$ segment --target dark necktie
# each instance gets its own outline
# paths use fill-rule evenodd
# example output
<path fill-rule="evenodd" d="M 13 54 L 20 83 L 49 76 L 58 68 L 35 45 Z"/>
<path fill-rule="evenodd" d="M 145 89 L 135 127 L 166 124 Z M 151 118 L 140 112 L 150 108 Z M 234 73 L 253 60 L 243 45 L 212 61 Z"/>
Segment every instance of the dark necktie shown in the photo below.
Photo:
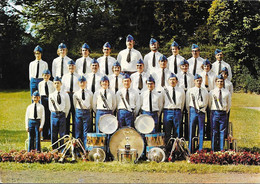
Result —
<path fill-rule="evenodd" d="M 177 55 L 175 55 L 174 64 L 174 73 L 177 74 Z"/>
<path fill-rule="evenodd" d="M 105 62 L 105 74 L 108 75 L 108 57 L 106 55 Z"/>
<path fill-rule="evenodd" d="M 73 90 L 73 73 L 71 73 L 70 86 L 70 91 L 72 94 Z"/>
<path fill-rule="evenodd" d="M 61 99 L 60 92 L 58 92 L 57 99 L 58 104 L 61 104 Z"/>
<path fill-rule="evenodd" d="M 187 73 L 185 71 L 184 76 L 184 82 L 185 90 L 186 90 L 188 86 L 187 81 Z"/>
<path fill-rule="evenodd" d="M 84 58 L 83 65 L 83 74 L 87 73 L 86 72 L 86 58 Z"/>
<path fill-rule="evenodd" d="M 141 90 L 142 90 L 143 86 L 142 74 L 139 74 L 139 80 L 138 89 Z"/>
<path fill-rule="evenodd" d="M 47 82 L 45 82 L 45 93 L 47 97 L 49 94 L 49 92 Z"/>
<path fill-rule="evenodd" d="M 116 76 L 115 85 L 115 94 L 118 90 L 118 76 Z"/>
<path fill-rule="evenodd" d="M 176 99 L 175 88 L 173 86 L 173 93 L 172 98 L 175 104 L 176 104 Z"/>
<path fill-rule="evenodd" d="M 222 103 L 222 93 L 220 89 L 219 92 L 219 102 L 221 106 L 223 106 Z"/>
<path fill-rule="evenodd" d="M 221 61 L 219 61 L 219 63 L 218 74 L 222 73 L 221 72 Z"/>
<path fill-rule="evenodd" d="M 155 53 L 154 51 L 152 62 L 153 67 L 155 67 L 156 63 L 155 58 Z"/>
<path fill-rule="evenodd" d="M 193 75 L 197 74 L 196 73 L 197 62 L 197 58 L 195 58 L 194 66 L 193 71 Z"/>
<path fill-rule="evenodd" d="M 149 96 L 149 109 L 151 113 L 152 111 L 152 91 L 150 91 Z"/>
<path fill-rule="evenodd" d="M 39 78 L 39 61 L 37 61 L 37 65 L 36 78 Z"/>
<path fill-rule="evenodd" d="M 105 89 L 104 92 L 104 96 L 107 100 L 107 93 Z"/>
<path fill-rule="evenodd" d="M 199 97 L 202 102 L 203 100 L 202 93 L 201 92 L 201 88 L 199 88 Z"/>
<path fill-rule="evenodd" d="M 223 82 L 223 87 L 225 90 L 225 79 Z"/>
<path fill-rule="evenodd" d="M 95 74 L 93 74 L 92 85 L 91 90 L 94 95 L 95 92 Z"/>
<path fill-rule="evenodd" d="M 205 87 L 208 88 L 208 73 L 206 73 L 205 78 Z"/>
<path fill-rule="evenodd" d="M 126 93 L 126 94 L 125 98 L 128 104 L 130 105 L 129 100 L 129 92 L 127 88 Z"/>
<path fill-rule="evenodd" d="M 131 49 L 129 49 L 129 53 L 128 53 L 126 61 L 129 63 L 131 60 L 131 54 L 130 56 Z"/>
<path fill-rule="evenodd" d="M 82 100 L 85 100 L 85 96 L 84 89 L 82 89 Z"/>
<path fill-rule="evenodd" d="M 162 72 L 161 85 L 163 88 L 165 85 L 165 74 L 164 69 L 163 67 Z"/>
<path fill-rule="evenodd" d="M 63 75 L 63 68 L 64 62 L 64 58 L 62 58 L 61 65 L 61 78 Z"/>
<path fill-rule="evenodd" d="M 34 111 L 34 119 L 37 119 L 37 104 L 35 102 Z"/>

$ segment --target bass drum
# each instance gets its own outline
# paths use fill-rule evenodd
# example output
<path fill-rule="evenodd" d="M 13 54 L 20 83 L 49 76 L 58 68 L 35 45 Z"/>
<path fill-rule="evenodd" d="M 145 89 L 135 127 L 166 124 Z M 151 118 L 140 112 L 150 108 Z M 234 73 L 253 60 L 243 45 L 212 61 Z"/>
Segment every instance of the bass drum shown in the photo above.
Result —
<path fill-rule="evenodd" d="M 152 132 L 155 126 L 155 123 L 153 118 L 152 117 L 152 116 L 147 115 L 143 114 L 141 115 L 139 115 L 136 119 L 134 123 L 135 124 L 135 128 L 141 133 L 143 134 L 147 134 Z"/>
<path fill-rule="evenodd" d="M 137 158 L 141 158 L 140 157 L 144 150 L 144 142 L 142 136 L 134 129 L 130 127 L 124 127 L 120 129 L 113 134 L 110 140 L 109 147 L 110 151 L 114 158 L 114 160 L 118 160 L 118 151 L 122 149 L 125 149 L 125 145 L 129 144 L 131 149 L 136 149 L 137 151 Z"/>
<path fill-rule="evenodd" d="M 116 117 L 110 114 L 106 114 L 101 116 L 98 123 L 98 127 L 100 131 L 106 134 L 111 134 L 115 132 L 117 130 L 118 126 L 118 122 Z"/>

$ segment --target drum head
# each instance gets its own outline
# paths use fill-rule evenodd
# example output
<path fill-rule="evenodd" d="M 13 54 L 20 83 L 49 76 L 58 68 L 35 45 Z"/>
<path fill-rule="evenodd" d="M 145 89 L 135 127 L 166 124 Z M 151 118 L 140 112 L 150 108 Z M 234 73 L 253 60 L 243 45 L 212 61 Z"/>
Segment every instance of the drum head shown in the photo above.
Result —
<path fill-rule="evenodd" d="M 125 127 L 115 132 L 112 136 L 110 140 L 109 147 L 110 151 L 113 156 L 115 160 L 118 160 L 118 156 L 117 154 L 119 149 L 125 149 L 125 145 L 128 143 L 129 144 L 131 149 L 136 149 L 138 154 L 138 158 L 140 157 L 143 152 L 144 148 L 144 142 L 142 137 L 137 131 L 132 128 L 128 127 Z"/>
<path fill-rule="evenodd" d="M 147 134 L 152 132 L 155 126 L 155 124 L 154 120 L 151 116 L 147 115 L 143 115 L 145 114 L 138 116 L 135 121 L 135 127 L 139 132 L 143 134 Z"/>
<path fill-rule="evenodd" d="M 118 122 L 116 117 L 110 114 L 106 114 L 101 116 L 98 123 L 98 127 L 100 131 L 106 134 L 111 134 L 115 132 L 117 130 L 118 126 Z"/>

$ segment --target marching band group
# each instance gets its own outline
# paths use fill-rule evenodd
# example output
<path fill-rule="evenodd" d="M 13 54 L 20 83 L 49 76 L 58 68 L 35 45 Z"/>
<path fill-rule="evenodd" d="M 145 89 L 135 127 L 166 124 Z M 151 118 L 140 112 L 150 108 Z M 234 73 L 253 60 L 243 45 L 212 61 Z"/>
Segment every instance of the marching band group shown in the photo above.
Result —
<path fill-rule="evenodd" d="M 39 45 L 34 50 L 35 60 L 30 63 L 29 68 L 30 89 L 33 103 L 27 107 L 25 120 L 26 128 L 29 133 L 29 140 L 28 151 L 35 149 L 40 152 L 41 133 L 44 139 L 51 139 L 52 144 L 60 138 L 71 132 L 73 137 L 81 139 L 86 147 L 87 139 L 87 133 L 95 131 L 99 133 L 98 123 L 101 116 L 107 114 L 111 114 L 117 117 L 119 129 L 125 126 L 134 127 L 135 118 L 140 114 L 146 114 L 154 118 L 155 126 L 153 133 L 165 132 L 165 143 L 172 137 L 185 137 L 189 142 L 189 150 L 196 131 L 196 125 L 198 125 L 199 150 L 202 150 L 204 137 L 212 141 L 212 151 L 224 150 L 224 141 L 226 134 L 233 90 L 233 86 L 231 82 L 232 75 L 230 65 L 223 61 L 223 52 L 217 48 L 215 52 L 216 60 L 212 65 L 208 59 L 200 58 L 200 50 L 198 45 L 192 43 L 192 57 L 186 61 L 179 53 L 180 47 L 176 41 L 171 44 L 172 55 L 168 58 L 158 51 L 159 42 L 152 38 L 149 44 L 151 52 L 142 57 L 141 53 L 134 48 L 134 38 L 129 34 L 125 40 L 127 48 L 119 52 L 117 59 L 110 56 L 111 46 L 107 41 L 103 47 L 103 56 L 97 59 L 90 57 L 90 48 L 85 42 L 81 49 L 82 57 L 74 61 L 67 56 L 68 49 L 64 43 L 59 44 L 57 51 L 58 57 L 53 60 L 52 67 L 52 73 L 53 81 L 50 81 L 51 73 L 46 62 L 41 59 L 43 51 Z"/>

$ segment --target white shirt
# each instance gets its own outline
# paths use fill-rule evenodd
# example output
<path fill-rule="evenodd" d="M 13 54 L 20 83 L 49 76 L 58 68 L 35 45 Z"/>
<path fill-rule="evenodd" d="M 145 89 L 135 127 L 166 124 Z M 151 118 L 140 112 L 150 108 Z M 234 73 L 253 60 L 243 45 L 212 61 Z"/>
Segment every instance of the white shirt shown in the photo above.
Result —
<path fill-rule="evenodd" d="M 110 85 L 109 88 L 111 90 L 115 93 L 117 92 L 115 92 L 116 80 L 116 76 L 117 75 L 113 74 L 109 76 L 108 75 Z M 123 88 L 123 84 L 122 79 L 123 81 L 123 77 L 120 73 L 118 76 L 118 90 Z"/>
<path fill-rule="evenodd" d="M 152 73 L 155 71 L 153 70 L 159 68 L 159 60 L 162 55 L 161 53 L 157 51 L 156 52 L 150 51 L 152 52 L 150 52 L 144 56 L 144 71 L 148 73 Z M 155 52 L 155 66 L 154 68 L 153 66 L 153 56 Z"/>
<path fill-rule="evenodd" d="M 83 73 L 83 69 L 84 61 L 85 57 L 80 57 L 82 58 L 77 59 L 75 64 L 76 66 L 76 73 L 78 73 L 80 75 L 84 75 L 88 73 L 91 73 L 91 67 L 90 69 L 91 63 L 92 57 L 91 59 L 88 55 L 88 57 L 86 57 L 86 73 Z"/>
<path fill-rule="evenodd" d="M 161 113 L 163 106 L 163 99 L 161 93 L 159 93 L 155 90 L 153 90 L 152 93 L 152 111 L 158 111 L 159 115 Z M 142 91 L 140 98 L 141 109 L 145 111 L 150 111 L 149 100 L 150 92 L 151 91 L 147 90 L 143 92 Z"/>
<path fill-rule="evenodd" d="M 30 62 L 29 67 L 29 80 L 31 80 L 31 78 L 37 78 L 36 74 L 37 72 L 37 65 L 39 61 L 39 69 L 38 78 L 43 78 L 42 75 L 43 71 L 48 69 L 48 65 L 47 62 L 46 62 L 42 60 L 36 61 L 38 60 L 33 60 L 35 61 Z"/>
<path fill-rule="evenodd" d="M 40 128 L 43 128 L 45 121 L 45 115 L 44 106 L 42 104 L 38 103 L 36 105 L 37 112 L 37 116 L 36 120 L 37 119 L 40 119 Z M 29 105 L 26 110 L 25 121 L 26 130 L 28 127 L 29 119 L 34 119 L 34 113 L 35 103 L 33 103 Z"/>
<path fill-rule="evenodd" d="M 52 100 L 54 101 L 55 105 L 56 106 L 58 111 L 60 111 L 64 112 L 66 117 L 67 117 L 71 106 L 70 101 L 69 95 L 66 93 L 62 91 L 60 91 L 61 100 L 61 104 L 60 105 L 57 101 L 58 91 L 57 91 L 53 92 L 53 93 L 49 95 L 49 109 L 51 112 L 55 112 L 56 110 L 53 105 Z"/>
<path fill-rule="evenodd" d="M 140 107 L 140 103 L 139 96 L 138 92 L 135 90 L 130 88 L 128 89 L 129 99 L 129 104 L 126 99 L 126 95 L 127 89 L 125 88 L 122 89 L 120 89 L 116 94 L 117 105 L 117 109 L 125 109 L 131 111 L 132 111 L 133 108 L 136 116 L 137 115 L 139 111 Z M 124 102 L 125 100 L 126 108 L 122 99 L 123 96 Z M 121 96 L 122 94 L 122 97 Z"/>
<path fill-rule="evenodd" d="M 44 80 L 42 81 L 38 84 L 38 88 L 40 95 L 41 96 L 46 95 L 45 88 L 45 83 L 46 83 Z M 48 80 L 47 82 L 48 90 L 49 94 L 53 93 L 55 90 L 55 89 L 54 85 L 52 81 Z"/>
<path fill-rule="evenodd" d="M 62 57 L 60 56 L 58 57 L 53 60 L 52 67 L 52 75 L 54 79 L 56 76 L 61 77 L 61 69 Z M 69 73 L 68 66 L 68 62 L 72 59 L 67 56 L 65 56 L 63 60 L 63 75 L 66 75 L 64 74 Z"/>
<path fill-rule="evenodd" d="M 195 74 L 200 73 L 203 71 L 201 67 L 203 63 L 204 59 L 200 57 L 199 57 L 197 58 L 196 59 L 197 59 L 196 72 Z M 195 59 L 193 56 L 192 58 L 191 58 L 187 60 L 189 64 L 189 70 L 192 75 L 193 73 L 194 66 L 195 62 Z"/>
<path fill-rule="evenodd" d="M 155 73 L 152 73 L 153 78 L 154 76 L 155 82 L 155 87 L 157 91 L 162 91 L 163 89 L 163 87 L 161 85 L 163 73 L 163 69 L 161 68 L 157 68 L 159 69 L 155 69 L 154 72 Z M 170 77 L 171 73 L 166 67 L 164 70 L 165 79 L 164 77 L 164 82 L 165 86 L 169 86 L 168 79 Z"/>
<path fill-rule="evenodd" d="M 232 96 L 233 93 L 233 86 L 232 82 L 231 82 L 227 79 L 225 79 L 224 82 L 225 86 L 225 90 L 226 89 L 229 91 Z"/>
<path fill-rule="evenodd" d="M 135 49 L 133 47 L 130 52 L 131 60 L 129 63 L 125 60 L 127 60 L 127 56 L 129 52 L 129 49 L 125 49 L 119 52 L 118 57 L 117 55 L 117 60 L 121 65 L 121 70 L 124 71 L 128 71 L 133 72 L 137 71 L 136 68 L 136 64 L 138 60 L 143 59 L 141 53 Z"/>
<path fill-rule="evenodd" d="M 217 76 L 216 76 L 214 72 L 213 73 L 211 69 L 208 73 L 208 88 L 206 88 L 205 83 L 206 79 L 205 81 L 206 77 L 206 72 L 204 71 L 198 74 L 202 77 L 202 86 L 204 87 L 209 91 L 213 90 L 215 87 L 215 81 Z"/>
<path fill-rule="evenodd" d="M 222 59 L 221 64 L 221 71 L 222 69 L 222 68 L 226 67 L 228 70 L 228 78 L 230 82 L 232 78 L 232 74 L 230 65 L 226 62 L 225 63 Z M 212 69 L 211 70 L 217 75 L 219 75 L 219 61 L 215 61 L 212 65 Z"/>
<path fill-rule="evenodd" d="M 146 83 L 147 79 L 149 78 L 149 74 L 145 73 L 147 72 L 142 72 L 141 75 L 142 79 L 143 87 L 140 91 L 138 88 L 139 84 L 140 73 L 138 72 L 133 73 L 130 77 L 132 82 L 131 83 L 131 88 L 135 89 L 139 94 L 144 91 L 148 89 Z"/>
<path fill-rule="evenodd" d="M 82 89 L 79 89 L 78 91 L 73 94 L 73 103 L 75 108 L 77 109 L 81 109 L 80 103 L 82 105 L 83 109 L 90 109 L 88 110 L 92 109 L 93 98 L 93 94 L 90 90 L 86 89 L 84 89 L 85 99 L 84 101 L 82 98 Z"/>
<path fill-rule="evenodd" d="M 180 66 L 180 62 L 185 59 L 185 58 L 178 54 L 177 56 L 176 54 L 177 68 L 177 73 L 174 73 L 174 66 L 175 56 L 173 55 L 168 58 L 168 68 L 172 73 L 177 74 L 181 71 Z"/>
<path fill-rule="evenodd" d="M 229 112 L 231 105 L 231 95 L 229 91 L 227 89 L 221 88 L 222 98 L 222 105 L 220 104 L 219 99 L 220 99 L 219 97 L 219 93 L 220 89 L 216 87 L 216 88 L 211 91 L 210 90 L 209 96 L 210 100 L 209 98 L 209 106 L 211 110 L 218 110 Z M 218 109 L 216 104 L 217 103 L 219 107 L 219 109 Z M 216 102 L 215 103 L 214 97 L 216 98 Z"/>
<path fill-rule="evenodd" d="M 94 93 L 93 100 L 93 109 L 96 113 L 97 110 L 108 110 L 103 101 L 100 94 L 101 92 L 104 96 L 104 89 L 102 88 L 100 89 Z M 107 103 L 109 107 L 110 110 L 114 111 L 116 108 L 116 97 L 115 93 L 111 90 L 110 89 L 106 89 L 107 98 L 105 99 L 107 99 Z"/>
<path fill-rule="evenodd" d="M 184 74 L 184 72 L 182 71 L 177 74 L 178 82 L 178 86 L 184 89 L 185 90 L 189 89 L 190 88 L 194 87 L 194 77 L 191 73 L 187 72 L 187 89 L 185 89 Z"/>
<path fill-rule="evenodd" d="M 103 57 L 98 58 L 97 60 L 99 63 L 99 69 L 101 74 L 106 75 L 105 71 L 106 69 L 105 70 L 106 66 L 105 63 L 106 57 L 108 58 L 108 75 L 114 74 L 113 73 L 112 69 L 114 62 L 115 64 L 116 60 L 114 57 L 108 56 L 101 56 Z"/>
<path fill-rule="evenodd" d="M 71 74 L 72 75 L 70 72 L 66 74 L 62 77 L 62 90 L 65 92 L 70 92 Z M 78 84 L 78 80 L 79 76 L 78 74 L 74 72 L 73 75 L 73 92 L 75 92 L 79 90 L 80 88 Z"/>
<path fill-rule="evenodd" d="M 177 86 L 174 87 L 175 91 L 175 102 L 174 104 L 173 97 L 173 87 L 169 86 L 167 88 L 169 96 L 167 95 L 165 90 L 162 91 L 163 100 L 164 108 L 169 109 L 181 109 L 179 110 L 183 111 L 185 100 L 185 93 L 183 89 Z M 169 97 L 170 97 L 171 100 L 169 100 Z"/>
<path fill-rule="evenodd" d="M 189 107 L 194 107 L 194 102 L 197 110 L 199 110 L 204 113 L 206 112 L 206 109 L 208 105 L 208 91 L 204 88 L 203 87 L 199 88 L 195 86 L 195 87 L 188 89 L 187 93 L 186 94 L 186 110 L 187 108 L 189 112 Z M 200 98 L 199 93 L 199 89 L 201 89 L 201 93 L 202 99 Z M 192 96 L 196 97 L 193 103 L 193 99 Z"/>
<path fill-rule="evenodd" d="M 87 73 L 89 74 L 85 75 L 87 82 L 87 89 L 91 91 L 92 93 L 92 85 L 94 74 L 94 73 L 90 72 L 92 73 Z M 100 83 L 100 79 L 101 81 L 102 76 L 100 72 L 99 72 L 95 73 L 95 90 L 95 91 L 99 90 L 101 88 Z"/>

